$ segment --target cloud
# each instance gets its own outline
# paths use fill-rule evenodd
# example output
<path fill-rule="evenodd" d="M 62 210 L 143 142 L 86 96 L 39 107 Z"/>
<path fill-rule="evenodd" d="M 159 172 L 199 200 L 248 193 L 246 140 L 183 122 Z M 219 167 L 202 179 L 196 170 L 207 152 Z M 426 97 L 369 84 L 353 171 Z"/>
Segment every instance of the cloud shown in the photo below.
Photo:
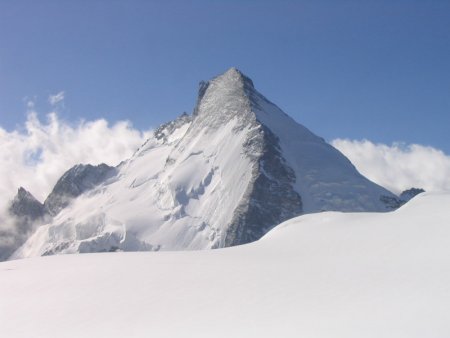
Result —
<path fill-rule="evenodd" d="M 361 173 L 373 181 L 396 193 L 412 187 L 422 188 L 428 191 L 439 191 L 450 190 L 450 157 L 440 150 L 432 147 L 415 144 L 407 145 L 396 143 L 389 145 L 372 143 L 371 141 L 365 140 L 336 139 L 330 143 L 348 157 Z"/>
<path fill-rule="evenodd" d="M 48 101 L 50 104 L 50 105 L 54 106 L 63 101 L 64 101 L 64 95 L 65 95 L 64 91 L 61 91 L 54 95 L 49 95 L 48 100 Z"/>
<path fill-rule="evenodd" d="M 29 100 L 29 101 L 26 102 L 26 105 L 28 109 L 34 109 L 35 105 L 34 101 Z"/>
<path fill-rule="evenodd" d="M 148 138 L 150 132 L 143 132 L 133 128 L 129 122 L 123 121 L 110 125 L 106 120 L 82 121 L 74 125 L 68 123 L 61 120 L 56 113 L 47 113 L 45 122 L 40 121 L 35 111 L 29 111 L 25 125 L 14 131 L 10 132 L 0 128 L 0 213 L 5 210 L 9 202 L 16 194 L 18 187 L 22 186 L 33 194 L 41 203 L 49 193 L 59 177 L 72 166 L 79 163 L 83 163 L 116 165 L 131 156 L 136 149 Z"/>

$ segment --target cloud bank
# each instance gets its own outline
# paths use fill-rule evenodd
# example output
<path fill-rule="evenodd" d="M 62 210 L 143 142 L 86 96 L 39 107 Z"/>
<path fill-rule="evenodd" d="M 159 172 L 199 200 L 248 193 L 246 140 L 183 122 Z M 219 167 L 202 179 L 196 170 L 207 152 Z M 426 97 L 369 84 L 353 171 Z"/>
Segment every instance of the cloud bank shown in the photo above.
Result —
<path fill-rule="evenodd" d="M 385 187 L 395 193 L 399 193 L 404 190 L 413 187 L 422 188 L 428 191 L 439 191 L 450 190 L 450 157 L 440 150 L 432 147 L 414 144 L 408 145 L 397 143 L 390 145 L 372 143 L 371 141 L 365 140 L 336 139 L 330 143 L 348 157 L 361 173 L 373 181 Z"/>
<path fill-rule="evenodd" d="M 17 189 L 21 186 L 30 191 L 41 203 L 50 192 L 59 177 L 67 170 L 75 164 L 82 163 L 116 165 L 131 156 L 136 149 L 149 137 L 149 132 L 143 132 L 133 128 L 129 122 L 123 121 L 111 125 L 104 119 L 92 121 L 82 121 L 74 125 L 62 121 L 54 111 L 46 115 L 47 122 L 40 122 L 37 112 L 30 110 L 25 125 L 14 131 L 10 132 L 0 128 L 0 212 L 5 209 L 11 199 L 15 196 Z M 55 100 L 55 104 L 62 101 Z"/>

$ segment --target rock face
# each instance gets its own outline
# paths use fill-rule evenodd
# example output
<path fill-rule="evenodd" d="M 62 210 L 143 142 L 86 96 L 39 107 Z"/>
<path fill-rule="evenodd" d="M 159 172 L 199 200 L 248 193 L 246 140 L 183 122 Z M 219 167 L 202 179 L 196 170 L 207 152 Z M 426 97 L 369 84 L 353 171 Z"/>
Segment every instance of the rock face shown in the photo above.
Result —
<path fill-rule="evenodd" d="M 11 214 L 20 217 L 24 217 L 33 220 L 43 217 L 45 213 L 45 209 L 43 204 L 36 199 L 33 195 L 22 187 L 20 187 L 17 193 L 10 206 L 9 210 Z"/>
<path fill-rule="evenodd" d="M 192 120 L 191 116 L 190 116 L 186 113 L 184 113 L 178 117 L 174 120 L 164 124 L 157 128 L 154 132 L 154 136 L 157 140 L 161 140 L 166 143 L 169 142 L 169 139 L 174 132 L 179 128 L 186 124 L 189 124 Z"/>
<path fill-rule="evenodd" d="M 33 195 L 22 187 L 20 187 L 16 195 L 8 208 L 8 226 L 3 226 L 0 230 L 0 260 L 3 260 L 9 257 L 18 247 L 24 243 L 31 234 L 35 231 L 37 227 L 45 221 L 47 215 L 43 204 L 38 201 Z"/>
<path fill-rule="evenodd" d="M 183 250 L 217 248 L 247 243 L 258 239 L 273 227 L 283 221 L 301 214 L 330 210 L 341 211 L 391 211 L 398 197 L 362 176 L 344 155 L 288 116 L 256 90 L 251 80 L 235 68 L 231 69 L 210 81 L 201 83 L 196 106 L 191 116 L 185 114 L 159 128 L 132 157 L 114 169 L 106 166 L 77 166 L 68 171 L 58 182 L 43 206 L 54 218 L 42 227 L 12 256 L 17 258 L 44 254 L 120 250 Z"/>
<path fill-rule="evenodd" d="M 73 167 L 64 174 L 58 181 L 50 194 L 44 202 L 44 209 L 51 215 L 56 215 L 69 204 L 71 200 L 90 190 L 114 175 L 115 173 L 115 169 L 105 164 L 101 164 L 97 166 L 79 164 Z"/>
<path fill-rule="evenodd" d="M 294 171 L 287 164 L 282 155 L 277 137 L 265 126 L 261 126 L 261 130 L 258 135 L 252 138 L 251 143 L 246 144 L 246 149 L 248 154 L 256 153 L 260 155 L 253 170 L 252 179 L 244 195 L 241 203 L 235 211 L 234 216 L 227 230 L 225 240 L 225 246 L 230 246 L 248 243 L 260 238 L 276 224 L 300 214 L 303 212 L 301 196 L 294 190 L 293 185 L 296 179 Z"/>
<path fill-rule="evenodd" d="M 399 197 L 404 203 L 407 202 L 419 194 L 425 192 L 425 190 L 420 188 L 413 188 L 415 187 L 411 188 L 402 192 Z"/>

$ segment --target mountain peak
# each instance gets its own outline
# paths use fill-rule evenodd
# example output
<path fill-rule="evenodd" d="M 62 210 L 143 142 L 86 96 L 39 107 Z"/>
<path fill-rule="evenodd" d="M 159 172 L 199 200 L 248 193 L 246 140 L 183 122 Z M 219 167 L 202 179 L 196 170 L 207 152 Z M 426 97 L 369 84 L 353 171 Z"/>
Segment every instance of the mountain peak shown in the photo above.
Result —
<path fill-rule="evenodd" d="M 22 197 L 22 198 L 27 196 L 29 193 L 26 189 L 21 186 L 22 187 L 19 187 L 17 194 L 18 197 Z"/>
<path fill-rule="evenodd" d="M 37 201 L 33 195 L 24 188 L 22 186 L 20 187 L 19 188 L 17 194 L 15 198 L 17 200 L 28 200 Z"/>
<path fill-rule="evenodd" d="M 248 117 L 251 112 L 251 105 L 250 98 L 256 92 L 252 80 L 236 68 L 232 67 L 222 74 L 215 77 L 208 81 L 204 81 L 200 82 L 198 97 L 196 106 L 193 113 L 194 117 L 199 116 L 203 116 L 202 120 L 206 119 L 212 125 L 217 126 L 226 122 L 238 115 L 242 117 L 247 117 L 246 120 L 254 118 Z"/>
<path fill-rule="evenodd" d="M 228 73 L 233 73 L 242 74 L 242 72 L 238 69 L 235 67 L 231 67 L 223 74 Z"/>
<path fill-rule="evenodd" d="M 244 74 L 238 69 L 234 67 L 230 67 L 227 71 L 220 75 L 214 78 L 213 81 L 218 82 L 225 82 L 229 85 L 237 85 L 242 86 L 248 88 L 254 88 L 254 85 L 252 80 Z"/>
<path fill-rule="evenodd" d="M 32 194 L 22 187 L 21 186 L 18 190 L 17 194 L 11 204 L 9 210 L 11 214 L 16 216 L 23 217 L 37 218 L 43 216 L 44 212 L 43 206 Z"/>

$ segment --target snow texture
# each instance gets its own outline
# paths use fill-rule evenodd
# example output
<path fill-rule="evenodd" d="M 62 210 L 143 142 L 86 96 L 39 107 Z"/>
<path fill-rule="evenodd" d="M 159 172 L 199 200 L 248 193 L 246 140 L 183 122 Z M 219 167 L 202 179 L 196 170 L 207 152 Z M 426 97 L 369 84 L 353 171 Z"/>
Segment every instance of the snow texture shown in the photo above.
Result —
<path fill-rule="evenodd" d="M 450 302 L 450 211 L 450 194 L 436 194 L 422 193 L 396 211 L 388 213 L 350 213 L 326 212 L 301 216 L 281 224 L 255 243 L 225 249 L 182 252 L 109 253 L 42 257 L 0 263 L 0 324 L 2 337 L 16 338 L 89 337 L 228 337 L 413 338 L 445 338 L 450 336 L 448 309 Z"/>

